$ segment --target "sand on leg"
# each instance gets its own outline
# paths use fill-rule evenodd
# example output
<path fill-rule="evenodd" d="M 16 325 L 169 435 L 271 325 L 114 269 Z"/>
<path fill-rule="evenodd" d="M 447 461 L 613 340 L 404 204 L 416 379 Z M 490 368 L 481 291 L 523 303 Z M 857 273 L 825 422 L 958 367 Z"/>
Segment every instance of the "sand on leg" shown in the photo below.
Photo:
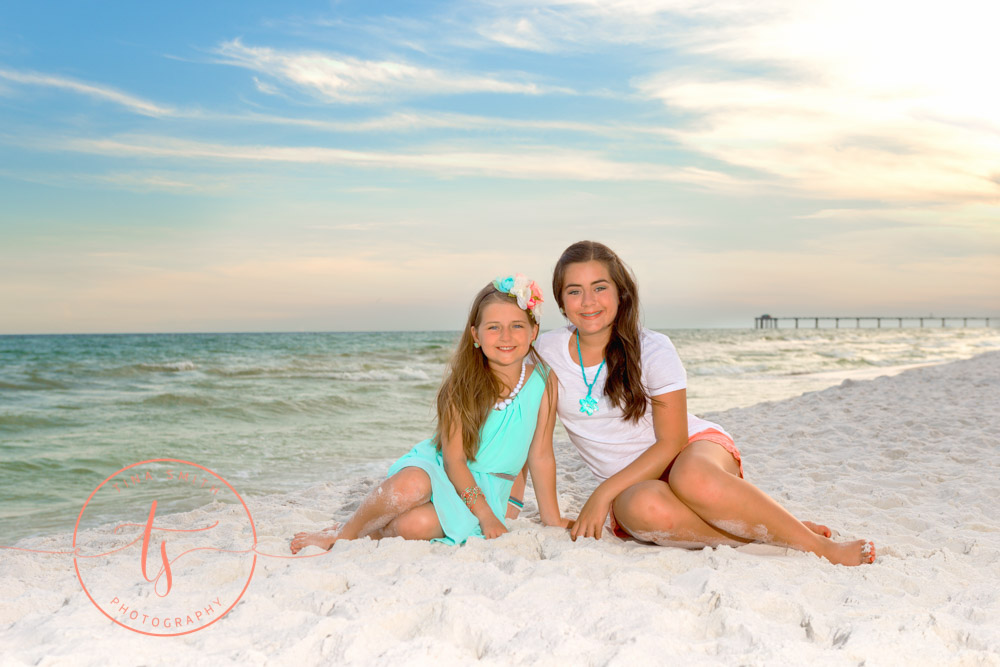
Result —
<path fill-rule="evenodd" d="M 705 546 L 739 546 L 752 542 L 751 539 L 734 535 L 709 524 L 678 498 L 668 484 L 661 480 L 648 480 L 631 486 L 616 497 L 613 506 L 615 519 L 621 528 L 636 539 L 665 546 L 699 549 Z M 830 536 L 829 527 L 809 522 L 802 523 L 817 535 Z"/>
<path fill-rule="evenodd" d="M 751 541 L 721 531 L 707 523 L 690 508 L 678 499 L 667 483 L 660 480 L 647 480 L 633 485 L 617 496 L 612 505 L 615 519 L 619 526 L 636 539 L 661 545 L 694 548 L 725 545 L 738 546 Z"/>
<path fill-rule="evenodd" d="M 431 495 L 431 485 L 430 478 L 424 470 L 416 467 L 406 467 L 384 481 L 369 494 L 346 523 L 337 531 L 302 532 L 293 537 L 290 547 L 293 554 L 307 546 L 317 546 L 328 550 L 338 539 L 354 539 L 368 535 L 378 540 L 381 530 L 394 519 L 414 508 L 427 503 Z"/>
<path fill-rule="evenodd" d="M 827 527 L 814 524 L 809 526 L 800 521 L 754 485 L 739 477 L 738 464 L 724 448 L 710 441 L 696 441 L 684 449 L 676 458 L 669 477 L 669 484 L 675 495 L 707 523 L 722 531 L 748 540 L 788 547 L 810 552 L 824 557 L 836 564 L 855 565 L 875 561 L 874 544 L 865 541 L 836 542 L 827 538 L 821 531 Z"/>

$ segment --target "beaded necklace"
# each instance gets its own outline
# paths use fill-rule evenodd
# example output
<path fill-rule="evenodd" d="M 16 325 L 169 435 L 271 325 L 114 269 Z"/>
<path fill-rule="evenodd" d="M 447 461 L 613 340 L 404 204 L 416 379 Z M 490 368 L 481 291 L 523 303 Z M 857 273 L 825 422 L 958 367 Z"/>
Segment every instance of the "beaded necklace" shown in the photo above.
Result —
<path fill-rule="evenodd" d="M 510 405 L 515 397 L 521 389 L 524 383 L 527 357 L 522 362 L 522 363 L 519 381 L 508 396 L 508 397 L 497 402 L 495 406 L 496 410 L 501 411 Z"/>

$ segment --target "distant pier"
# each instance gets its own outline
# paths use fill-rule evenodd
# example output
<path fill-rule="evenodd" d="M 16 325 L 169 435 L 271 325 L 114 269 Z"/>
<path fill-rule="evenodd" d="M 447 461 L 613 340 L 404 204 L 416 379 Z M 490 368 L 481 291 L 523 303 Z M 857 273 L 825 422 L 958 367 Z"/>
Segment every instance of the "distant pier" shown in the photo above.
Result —
<path fill-rule="evenodd" d="M 840 328 L 841 322 L 852 323 L 855 328 L 861 328 L 862 321 L 874 321 L 877 325 L 873 328 L 882 328 L 883 320 L 889 322 L 896 322 L 898 328 L 902 328 L 904 322 L 919 322 L 919 327 L 923 328 L 926 322 L 934 324 L 940 321 L 940 327 L 945 327 L 947 322 L 954 322 L 961 321 L 963 327 L 967 327 L 970 321 L 974 323 L 983 322 L 985 327 L 990 327 L 990 321 L 997 317 L 961 317 L 907 316 L 857 316 L 853 317 L 835 316 L 822 317 L 818 316 L 777 317 L 766 314 L 755 318 L 755 329 L 779 329 L 779 322 L 794 322 L 794 329 L 800 329 L 800 322 L 813 324 L 813 328 L 819 328 L 820 321 L 832 321 L 835 328 Z"/>

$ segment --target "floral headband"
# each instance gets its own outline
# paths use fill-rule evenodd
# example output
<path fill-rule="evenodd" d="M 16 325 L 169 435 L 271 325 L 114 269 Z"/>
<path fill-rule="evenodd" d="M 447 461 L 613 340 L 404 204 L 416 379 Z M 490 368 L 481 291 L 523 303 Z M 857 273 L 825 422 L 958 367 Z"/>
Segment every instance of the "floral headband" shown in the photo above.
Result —
<path fill-rule="evenodd" d="M 530 312 L 537 319 L 541 312 L 540 304 L 543 300 L 540 289 L 534 281 L 519 273 L 503 278 L 497 277 L 493 282 L 494 287 L 499 291 L 515 298 L 519 307 Z"/>

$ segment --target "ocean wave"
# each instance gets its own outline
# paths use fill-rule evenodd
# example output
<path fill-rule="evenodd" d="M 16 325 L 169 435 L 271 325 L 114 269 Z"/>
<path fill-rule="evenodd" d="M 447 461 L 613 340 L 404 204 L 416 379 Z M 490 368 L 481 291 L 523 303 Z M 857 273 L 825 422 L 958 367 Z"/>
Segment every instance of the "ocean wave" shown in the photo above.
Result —
<path fill-rule="evenodd" d="M 752 365 L 745 364 L 739 365 L 731 365 L 712 367 L 698 366 L 687 368 L 687 375 L 705 377 L 719 376 L 719 377 L 766 373 L 777 371 L 779 367 L 773 364 L 760 363 Z"/>
<path fill-rule="evenodd" d="M 229 378 L 263 378 L 281 380 L 334 380 L 359 383 L 368 382 L 417 381 L 419 382 L 439 381 L 441 373 L 436 369 L 432 372 L 423 369 L 400 365 L 394 365 L 376 368 L 355 370 L 339 368 L 317 368 L 307 369 L 299 367 L 258 368 L 223 368 L 205 369 L 207 375 Z"/>
<path fill-rule="evenodd" d="M 193 371 L 199 369 L 198 365 L 188 360 L 156 363 L 142 362 L 120 366 L 115 366 L 99 370 L 95 374 L 102 377 L 121 378 L 137 377 L 157 373 L 177 373 Z"/>
<path fill-rule="evenodd" d="M 381 382 L 404 381 L 414 381 L 427 382 L 433 379 L 429 373 L 423 370 L 409 367 L 398 367 L 394 368 L 382 368 L 359 371 L 343 371 L 331 374 L 336 379 L 345 380 L 353 382 Z"/>
<path fill-rule="evenodd" d="M 0 414 L 0 430 L 27 430 L 60 427 L 64 427 L 75 423 L 68 420 L 60 419 L 50 415 L 44 416 L 40 416 L 29 414 L 18 414 Z"/>
<path fill-rule="evenodd" d="M 5 390 L 19 391 L 28 390 L 33 390 L 42 389 L 42 387 L 38 387 L 33 385 L 20 383 L 15 383 L 0 381 L 0 391 Z"/>
<path fill-rule="evenodd" d="M 214 400 L 206 396 L 202 396 L 185 394 L 166 393 L 149 397 L 139 401 L 142 405 L 158 407 L 209 407 L 216 403 Z"/>
<path fill-rule="evenodd" d="M 35 373 L 31 373 L 20 381 L 10 382 L 4 381 L 0 381 L 0 390 L 25 391 L 32 391 L 56 389 L 67 389 L 71 386 L 60 381 L 40 376 Z"/>
<path fill-rule="evenodd" d="M 164 363 L 158 363 L 152 364 L 144 363 L 136 364 L 135 367 L 145 371 L 162 372 L 179 372 L 196 370 L 198 367 L 194 362 L 186 360 Z"/>
<path fill-rule="evenodd" d="M 255 403 L 243 406 L 245 410 L 251 413 L 264 413 L 270 415 L 299 414 L 324 414 L 336 409 L 355 408 L 360 406 L 359 402 L 348 397 L 342 396 L 326 396 L 317 398 L 295 399 L 279 399 L 271 401 Z"/>
<path fill-rule="evenodd" d="M 270 400 L 244 400 L 238 403 L 230 401 L 221 401 L 214 396 L 191 394 L 165 393 L 149 397 L 135 403 L 147 408 L 170 410 L 197 410 L 201 418 L 219 418 L 253 423 L 263 419 L 271 419 L 288 415 L 328 415 L 363 408 L 367 404 L 347 396 L 328 396 L 304 398 L 278 398 Z"/>
<path fill-rule="evenodd" d="M 78 459 L 61 460 L 50 457 L 43 457 L 34 459 L 24 460 L 12 459 L 4 462 L 5 474 L 16 475 L 32 475 L 57 477 L 62 480 L 77 477 L 82 477 L 99 481 L 100 477 L 107 466 L 106 461 L 98 460 L 94 466 L 88 459 Z M 35 489 L 28 489 L 25 497 L 31 497 L 38 491 Z M 58 494 L 59 490 L 54 489 L 49 492 Z"/>

